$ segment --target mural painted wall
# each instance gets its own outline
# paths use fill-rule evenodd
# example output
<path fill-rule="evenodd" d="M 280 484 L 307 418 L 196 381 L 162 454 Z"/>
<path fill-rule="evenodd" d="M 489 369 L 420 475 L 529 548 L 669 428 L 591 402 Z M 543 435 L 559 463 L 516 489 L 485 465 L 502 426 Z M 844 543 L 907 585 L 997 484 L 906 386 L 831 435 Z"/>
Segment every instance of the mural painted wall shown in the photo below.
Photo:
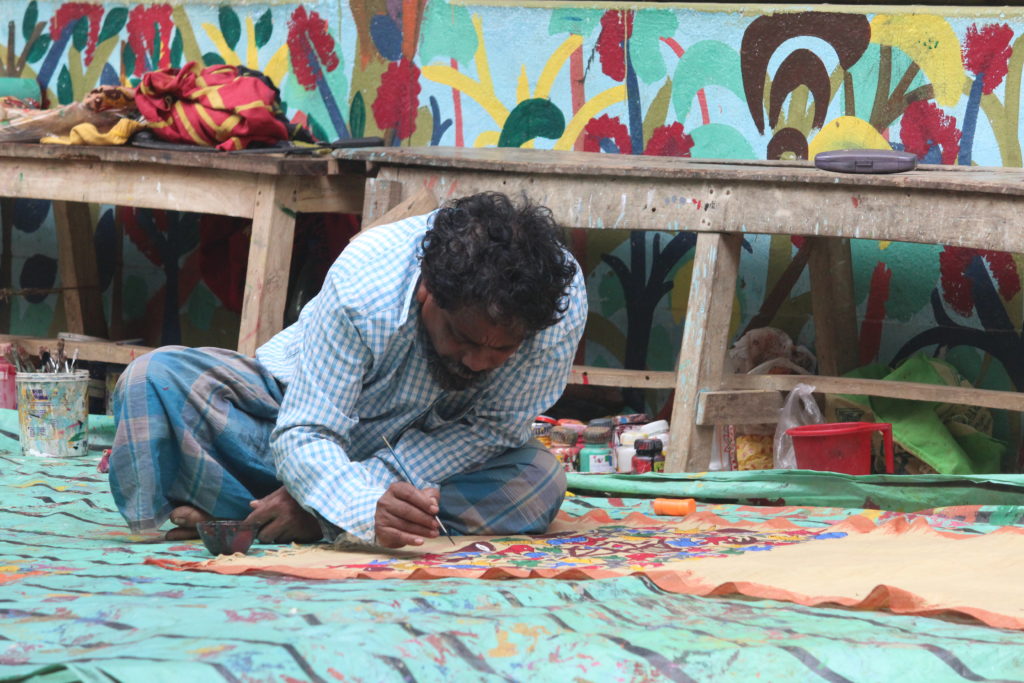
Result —
<path fill-rule="evenodd" d="M 353 0 L 347 3 L 222 4 L 183 2 L 164 4 L 13 2 L 0 4 L 0 19 L 11 24 L 7 39 L 0 31 L 0 72 L 36 79 L 53 105 L 78 100 L 97 84 L 134 83 L 147 70 L 179 67 L 186 62 L 242 64 L 263 71 L 279 85 L 289 117 L 325 140 L 381 134 L 399 145 L 518 146 L 595 152 L 743 159 L 808 158 L 823 150 L 851 147 L 904 149 L 926 163 L 1021 166 L 1021 77 L 1024 66 L 1024 10 L 939 7 L 914 13 L 896 8 L 736 9 L 663 4 L 615 7 L 613 3 L 488 4 L 437 0 Z M 861 242 L 854 244 L 861 361 L 891 363 L 917 350 L 945 354 L 972 381 L 984 387 L 1024 389 L 1020 256 L 947 247 Z M 158 341 L 232 344 L 240 298 L 240 271 L 246 247 L 245 225 L 196 215 L 100 207 L 96 211 L 96 242 L 107 298 L 119 286 L 127 329 Z M 587 269 L 592 312 L 585 351 L 589 364 L 670 369 L 680 340 L 694 239 L 691 235 L 606 232 L 577 236 L 574 244 Z M 46 288 L 58 286 L 49 207 L 45 202 L 17 201 L 5 229 L 6 286 Z M 736 319 L 737 330 L 751 318 L 800 245 L 796 239 L 750 236 L 745 248 Z M 0 323 L 17 333 L 53 333 L 63 324 L 58 295 L 12 297 Z M 799 342 L 814 346 L 805 275 L 773 320 Z M 338 218 L 314 218 L 299 240 L 337 241 Z M 123 241 L 125 276 L 115 283 L 112 245 Z"/>

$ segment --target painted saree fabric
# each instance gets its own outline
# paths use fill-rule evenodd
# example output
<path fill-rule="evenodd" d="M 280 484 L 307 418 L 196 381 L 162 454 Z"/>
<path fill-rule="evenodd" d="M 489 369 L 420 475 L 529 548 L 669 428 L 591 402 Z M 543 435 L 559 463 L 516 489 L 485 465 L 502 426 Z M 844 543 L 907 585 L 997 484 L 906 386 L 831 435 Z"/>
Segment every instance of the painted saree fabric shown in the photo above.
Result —
<path fill-rule="evenodd" d="M 967 523 L 949 517 L 863 511 L 819 530 L 800 525 L 800 520 L 819 516 L 814 508 L 786 508 L 768 521 L 726 519 L 704 509 L 684 518 L 651 517 L 637 513 L 615 520 L 602 510 L 575 517 L 562 514 L 548 533 L 540 536 L 456 537 L 456 549 L 446 548 L 447 539 L 431 539 L 420 549 L 395 551 L 354 547 L 309 546 L 271 552 L 260 557 L 224 556 L 205 562 L 153 561 L 166 567 L 223 573 L 268 572 L 319 579 L 461 577 L 491 579 L 527 578 L 596 579 L 641 574 L 666 591 L 703 595 L 738 594 L 789 601 L 805 605 L 831 604 L 923 615 L 958 613 L 1001 628 L 1024 629 L 1024 597 L 1018 589 L 1020 564 L 1024 557 L 1024 529 L 1014 526 L 994 527 L 981 533 Z M 958 514 L 969 517 L 972 509 L 961 509 Z"/>

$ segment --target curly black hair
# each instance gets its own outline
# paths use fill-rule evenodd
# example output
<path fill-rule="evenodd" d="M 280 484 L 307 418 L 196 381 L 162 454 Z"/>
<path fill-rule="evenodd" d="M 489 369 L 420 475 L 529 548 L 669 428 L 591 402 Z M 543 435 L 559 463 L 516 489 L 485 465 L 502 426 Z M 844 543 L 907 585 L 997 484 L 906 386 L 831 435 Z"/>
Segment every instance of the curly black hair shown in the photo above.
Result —
<path fill-rule="evenodd" d="M 576 264 L 564 252 L 561 232 L 548 208 L 532 204 L 525 196 L 517 204 L 500 192 L 485 192 L 449 201 L 435 216 L 433 225 L 426 233 L 422 247 L 421 270 L 427 290 L 442 309 L 453 311 L 468 308 L 480 311 L 494 324 L 517 326 L 526 334 L 531 334 L 559 322 L 568 306 L 565 295 L 576 271 Z"/>

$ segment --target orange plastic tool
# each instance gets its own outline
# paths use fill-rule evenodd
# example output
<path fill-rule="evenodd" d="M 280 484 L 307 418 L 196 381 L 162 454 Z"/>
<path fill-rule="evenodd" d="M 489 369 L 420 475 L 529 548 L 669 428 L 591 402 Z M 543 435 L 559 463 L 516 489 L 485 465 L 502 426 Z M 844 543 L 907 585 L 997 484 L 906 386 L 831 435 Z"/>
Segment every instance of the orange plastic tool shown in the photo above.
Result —
<path fill-rule="evenodd" d="M 693 498 L 680 499 L 656 498 L 653 503 L 654 514 L 660 515 L 683 516 L 696 512 L 696 502 Z"/>

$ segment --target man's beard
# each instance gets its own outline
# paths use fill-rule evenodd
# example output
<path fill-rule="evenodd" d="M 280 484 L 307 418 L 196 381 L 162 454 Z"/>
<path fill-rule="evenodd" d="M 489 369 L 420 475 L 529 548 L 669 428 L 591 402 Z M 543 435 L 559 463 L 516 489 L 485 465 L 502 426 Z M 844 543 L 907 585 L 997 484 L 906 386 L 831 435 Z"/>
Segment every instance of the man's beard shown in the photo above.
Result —
<path fill-rule="evenodd" d="M 433 378 L 444 391 L 462 391 L 469 388 L 488 375 L 488 371 L 473 371 L 458 361 L 441 356 L 436 350 L 421 322 L 420 329 L 421 341 L 425 352 L 429 371 Z"/>

